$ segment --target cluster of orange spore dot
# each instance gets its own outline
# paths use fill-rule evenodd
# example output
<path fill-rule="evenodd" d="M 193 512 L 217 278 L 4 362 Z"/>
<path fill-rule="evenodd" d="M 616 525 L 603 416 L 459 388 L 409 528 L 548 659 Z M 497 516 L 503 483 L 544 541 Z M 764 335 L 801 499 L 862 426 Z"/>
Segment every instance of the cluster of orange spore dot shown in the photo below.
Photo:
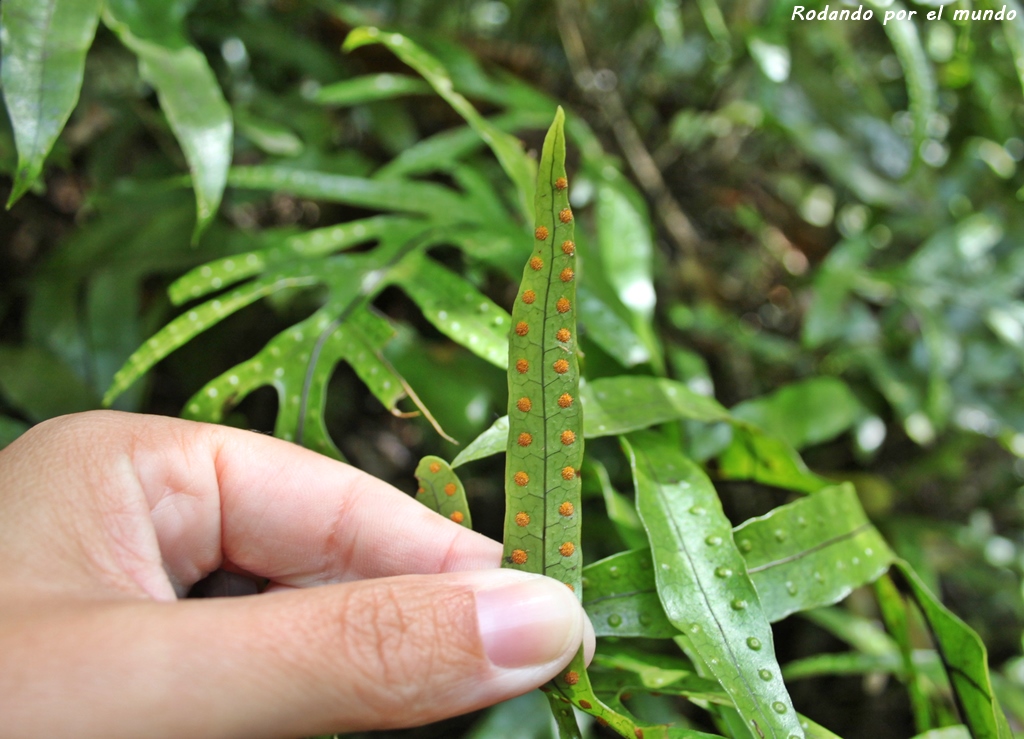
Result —
<path fill-rule="evenodd" d="M 563 445 L 570 445 L 574 443 L 576 439 L 575 433 L 571 430 L 566 430 L 561 433 L 560 438 Z"/>
<path fill-rule="evenodd" d="M 529 362 L 525 359 L 519 359 L 516 363 L 516 367 L 517 371 L 521 374 L 525 374 L 529 369 Z"/>
<path fill-rule="evenodd" d="M 529 266 L 535 271 L 540 270 L 543 266 L 543 261 L 540 257 L 534 256 L 529 261 Z"/>
<path fill-rule="evenodd" d="M 522 298 L 523 302 L 527 304 L 533 304 L 536 299 L 536 293 L 532 290 L 528 290 L 523 293 Z"/>
<path fill-rule="evenodd" d="M 556 333 L 556 339 L 559 341 L 564 343 L 570 341 L 571 337 L 571 332 L 565 328 L 560 328 Z"/>
<path fill-rule="evenodd" d="M 575 545 L 571 542 L 567 541 L 562 544 L 559 548 L 559 553 L 564 557 L 570 557 L 575 551 Z"/>
<path fill-rule="evenodd" d="M 564 682 L 568 685 L 576 685 L 579 681 L 579 674 L 575 671 L 568 671 L 563 677 Z"/>
<path fill-rule="evenodd" d="M 515 333 L 519 336 L 525 336 L 529 331 L 529 326 L 526 322 L 520 321 L 515 327 Z"/>
<path fill-rule="evenodd" d="M 571 209 L 565 208 L 560 211 L 558 215 L 559 219 L 563 224 L 567 224 L 573 220 L 573 215 Z"/>
<path fill-rule="evenodd" d="M 522 432 L 519 436 L 517 441 L 519 446 L 523 447 L 527 447 L 531 444 L 533 439 L 531 434 L 526 432 Z"/>
<path fill-rule="evenodd" d="M 573 256 L 575 252 L 575 243 L 571 240 L 567 240 L 562 243 L 561 248 L 566 255 Z"/>
<path fill-rule="evenodd" d="M 561 471 L 561 475 L 563 479 L 569 481 L 574 479 L 576 475 L 576 470 L 570 466 L 565 466 Z"/>
<path fill-rule="evenodd" d="M 441 467 L 439 463 L 435 462 L 430 464 L 429 468 L 431 473 L 438 474 L 436 473 L 440 472 Z"/>
<path fill-rule="evenodd" d="M 566 409 L 572 405 L 573 401 L 573 398 L 570 394 L 566 393 L 560 396 L 557 401 L 558 404 L 561 408 Z"/>
<path fill-rule="evenodd" d="M 461 523 L 464 519 L 464 514 L 460 511 L 454 511 L 450 516 L 451 520 L 456 523 Z"/>
<path fill-rule="evenodd" d="M 588 710 L 592 708 L 592 704 L 588 701 L 584 699 L 579 699 L 579 706 L 585 710 Z"/>
<path fill-rule="evenodd" d="M 556 305 L 556 310 L 562 314 L 566 313 L 570 310 L 571 306 L 570 302 L 567 298 L 563 297 L 557 300 Z"/>
<path fill-rule="evenodd" d="M 525 527 L 529 524 L 531 519 L 529 514 L 525 511 L 521 511 L 516 514 L 514 518 L 516 524 L 521 527 Z"/>
<path fill-rule="evenodd" d="M 527 551 L 520 549 L 514 549 L 510 556 L 511 561 L 515 564 L 521 565 L 526 563 L 527 559 Z"/>
<path fill-rule="evenodd" d="M 555 189 L 560 190 L 565 190 L 568 186 L 568 182 L 566 177 L 560 177 L 555 180 L 554 185 Z"/>
<path fill-rule="evenodd" d="M 449 481 L 444 487 L 444 492 L 449 496 L 453 496 L 457 492 L 457 488 L 455 484 Z"/>
<path fill-rule="evenodd" d="M 530 399 L 526 397 L 523 397 L 518 400 L 516 404 L 517 409 L 522 412 L 529 412 L 532 407 L 532 403 Z"/>
<path fill-rule="evenodd" d="M 535 228 L 535 236 L 537 240 L 544 240 L 548 238 L 549 234 L 548 228 L 542 225 Z"/>
<path fill-rule="evenodd" d="M 572 592 L 575 592 L 575 589 L 572 583 L 564 583 L 568 589 Z"/>
<path fill-rule="evenodd" d="M 558 359 L 553 364 L 553 368 L 557 374 L 565 374 L 569 370 L 569 366 L 568 362 L 564 359 Z"/>
<path fill-rule="evenodd" d="M 528 474 L 522 471 L 519 471 L 514 474 L 513 479 L 516 484 L 521 487 L 526 486 L 529 482 L 529 478 Z"/>
<path fill-rule="evenodd" d="M 565 501 L 559 505 L 559 514 L 564 517 L 569 517 L 573 515 L 574 511 L 574 507 L 572 503 L 568 501 Z"/>
<path fill-rule="evenodd" d="M 560 272 L 560 278 L 562 282 L 569 282 L 573 280 L 574 276 L 574 271 L 570 268 L 567 267 Z"/>

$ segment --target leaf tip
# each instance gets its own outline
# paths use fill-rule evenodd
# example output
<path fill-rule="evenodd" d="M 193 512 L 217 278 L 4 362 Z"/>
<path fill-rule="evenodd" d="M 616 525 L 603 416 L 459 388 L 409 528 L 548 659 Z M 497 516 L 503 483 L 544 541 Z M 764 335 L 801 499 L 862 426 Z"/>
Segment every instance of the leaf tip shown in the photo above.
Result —
<path fill-rule="evenodd" d="M 376 43 L 379 39 L 381 33 L 378 28 L 371 26 L 364 26 L 353 29 L 347 36 L 342 45 L 342 51 L 347 53 L 353 50 L 369 44 Z"/>

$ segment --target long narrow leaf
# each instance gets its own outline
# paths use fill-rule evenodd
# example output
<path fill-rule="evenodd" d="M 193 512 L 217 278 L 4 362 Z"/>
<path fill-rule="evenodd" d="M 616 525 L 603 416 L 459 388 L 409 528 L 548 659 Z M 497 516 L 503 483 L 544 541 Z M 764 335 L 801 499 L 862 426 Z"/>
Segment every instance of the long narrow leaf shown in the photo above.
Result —
<path fill-rule="evenodd" d="M 503 168 L 517 189 L 523 213 L 529 219 L 533 218 L 534 183 L 534 169 L 531 162 L 526 156 L 519 141 L 495 126 L 480 115 L 464 96 L 454 90 L 452 80 L 441 63 L 408 38 L 396 33 L 385 33 L 374 27 L 355 28 L 345 40 L 344 50 L 351 51 L 367 44 L 382 43 L 405 63 L 420 73 L 439 95 L 445 99 L 467 122 L 491 148 Z"/>
<path fill-rule="evenodd" d="M 196 197 L 197 221 L 192 240 L 197 240 L 219 208 L 232 156 L 233 134 L 232 114 L 214 74 L 203 54 L 184 40 L 179 3 L 139 4 L 130 0 L 107 0 L 103 20 L 138 58 L 140 74 L 156 90 L 160 104 L 188 162 Z"/>
<path fill-rule="evenodd" d="M 781 678 L 770 625 L 760 606 L 756 589 L 747 575 L 744 561 L 731 536 L 731 528 L 711 483 L 701 470 L 670 444 L 648 432 L 633 434 L 623 443 L 631 461 L 636 486 L 638 511 L 649 536 L 659 597 L 672 624 L 685 633 L 695 649 L 730 696 L 752 737 L 785 738 L 804 735 L 795 711 Z"/>

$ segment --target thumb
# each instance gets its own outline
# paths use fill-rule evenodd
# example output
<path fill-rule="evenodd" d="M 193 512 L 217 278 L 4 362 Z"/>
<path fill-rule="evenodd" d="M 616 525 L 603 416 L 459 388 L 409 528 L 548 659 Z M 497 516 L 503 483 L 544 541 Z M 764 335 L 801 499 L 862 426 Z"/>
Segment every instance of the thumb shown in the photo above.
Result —
<path fill-rule="evenodd" d="M 0 696 L 0 713 L 15 712 L 41 735 L 66 733 L 103 736 L 295 736 L 413 726 L 478 709 L 542 685 L 567 665 L 584 640 L 593 652 L 593 631 L 575 597 L 563 584 L 549 578 L 508 570 L 393 577 L 241 598 L 170 603 L 118 603 L 99 608 L 80 608 L 62 618 L 75 620 L 74 628 L 50 611 L 48 636 L 33 641 L 34 653 L 24 655 L 24 664 L 43 670 L 38 678 L 23 673 L 19 679 L 35 686 L 34 697 L 44 700 L 49 690 L 61 696 L 62 716 L 37 712 L 27 700 L 8 707 Z M 19 640 L 0 639 L 0 647 L 19 650 Z M 36 635 L 41 624 L 37 618 L 31 624 Z"/>

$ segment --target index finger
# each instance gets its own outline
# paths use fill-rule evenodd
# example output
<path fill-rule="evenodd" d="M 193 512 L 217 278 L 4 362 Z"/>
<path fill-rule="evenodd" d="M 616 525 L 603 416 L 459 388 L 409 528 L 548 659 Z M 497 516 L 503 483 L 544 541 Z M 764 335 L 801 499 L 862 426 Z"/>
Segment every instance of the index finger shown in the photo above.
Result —
<path fill-rule="evenodd" d="M 33 482 L 34 490 L 58 488 L 62 507 L 81 502 L 76 529 L 95 517 L 94 526 L 118 527 L 106 532 L 112 540 L 122 536 L 125 527 L 153 527 L 165 570 L 180 591 L 226 563 L 282 585 L 305 586 L 367 578 L 493 568 L 499 566 L 502 546 L 437 514 L 390 485 L 355 468 L 281 440 L 241 430 L 171 418 L 112 412 L 91 412 L 52 421 L 35 428 L 6 451 L 21 449 L 19 467 L 45 479 Z M 58 484 L 44 475 L 70 467 L 75 474 L 62 473 Z M 124 513 L 147 520 L 124 521 Z M 103 490 L 97 512 L 96 490 Z"/>

